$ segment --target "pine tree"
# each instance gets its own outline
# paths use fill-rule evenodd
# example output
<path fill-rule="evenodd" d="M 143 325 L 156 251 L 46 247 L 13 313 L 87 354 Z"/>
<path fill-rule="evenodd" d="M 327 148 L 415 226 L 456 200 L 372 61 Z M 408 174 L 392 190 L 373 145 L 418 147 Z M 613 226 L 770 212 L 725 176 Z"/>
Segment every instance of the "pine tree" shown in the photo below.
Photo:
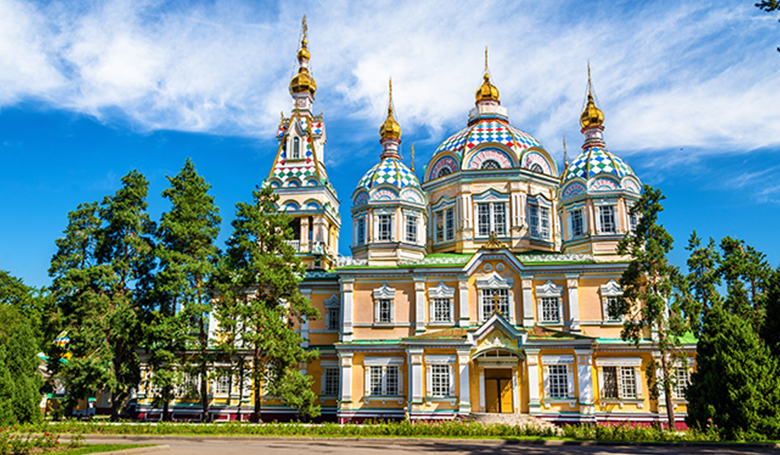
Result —
<path fill-rule="evenodd" d="M 639 222 L 634 232 L 621 239 L 618 246 L 618 254 L 630 256 L 631 260 L 619 281 L 624 291 L 622 297 L 609 305 L 610 316 L 625 318 L 621 336 L 623 340 L 629 340 L 638 345 L 647 336 L 646 329 L 651 331 L 655 348 L 660 352 L 660 368 L 655 361 L 648 368 L 648 385 L 652 396 L 657 397 L 659 386 L 664 392 L 669 428 L 675 428 L 674 411 L 671 392 L 675 382 L 675 363 L 683 361 L 685 354 L 681 349 L 681 337 L 688 331 L 679 304 L 673 300 L 675 287 L 684 287 L 685 283 L 676 268 L 669 263 L 667 256 L 673 245 L 673 238 L 658 222 L 658 215 L 664 210 L 660 202 L 665 198 L 660 191 L 645 184 L 642 196 L 631 209 L 631 216 L 639 216 Z M 661 377 L 656 377 L 655 372 L 660 369 Z"/>
<path fill-rule="evenodd" d="M 235 286 L 252 292 L 239 309 L 237 316 L 245 329 L 242 335 L 245 345 L 252 348 L 255 421 L 260 420 L 262 394 L 261 381 L 266 392 L 283 398 L 285 402 L 297 409 L 300 417 L 305 419 L 319 415 L 319 406 L 314 405 L 316 396 L 311 389 L 312 378 L 301 373 L 298 366 L 316 359 L 318 353 L 301 348 L 302 339 L 295 331 L 295 324 L 317 317 L 318 313 L 300 293 L 298 284 L 305 271 L 295 251 L 286 241 L 293 238 L 289 223 L 291 218 L 276 207 L 278 197 L 269 185 L 253 191 L 253 203 L 237 203 L 236 218 L 232 224 L 234 231 L 228 243 L 226 262 L 230 279 Z"/>
<path fill-rule="evenodd" d="M 0 339 L 0 426 L 4 426 L 12 424 L 15 420 L 15 416 L 13 406 L 13 380 L 7 365 L 6 358 L 7 356 L 5 346 Z"/>
<path fill-rule="evenodd" d="M 94 396 L 98 390 L 110 393 L 113 419 L 117 418 L 122 404 L 139 381 L 139 363 L 136 351 L 142 338 L 138 304 L 148 292 L 149 280 L 154 266 L 152 233 L 155 227 L 146 214 L 148 183 L 141 173 L 132 171 L 121 179 L 123 186 L 112 196 L 105 197 L 102 203 L 81 204 L 76 211 L 69 214 L 69 223 L 63 238 L 57 240 L 58 251 L 53 258 L 49 273 L 54 278 L 52 290 L 62 322 L 70 340 L 68 349 L 71 356 L 60 370 L 67 389 L 66 412 L 74 407 L 78 399 Z M 59 368 L 61 352 L 54 348 L 49 365 L 55 370 Z"/>
<path fill-rule="evenodd" d="M 724 309 L 750 321 L 755 332 L 757 333 L 764 317 L 767 281 L 772 271 L 764 254 L 758 251 L 741 240 L 728 237 L 722 239 L 720 245 L 723 252 L 718 273 L 726 283 L 728 294 L 724 303 Z"/>
<path fill-rule="evenodd" d="M 722 298 L 717 289 L 721 282 L 719 275 L 720 256 L 714 240 L 710 238 L 706 247 L 702 246 L 701 238 L 699 238 L 694 229 L 686 249 L 691 252 L 687 264 L 689 273 L 687 277 L 688 286 L 690 293 L 685 300 L 682 309 L 688 323 L 694 335 L 698 336 L 701 330 L 702 322 L 707 313 L 712 306 L 721 302 Z"/>
<path fill-rule="evenodd" d="M 211 358 L 208 328 L 208 322 L 213 296 L 211 278 L 214 273 L 220 252 L 214 243 L 218 235 L 221 219 L 213 197 L 207 193 L 211 186 L 197 173 L 191 160 L 187 159 L 182 169 L 176 176 L 167 178 L 172 185 L 161 194 L 171 202 L 171 210 L 163 214 L 158 233 L 160 244 L 158 251 L 161 268 L 156 280 L 156 290 L 163 298 L 158 316 L 158 330 L 171 341 L 161 350 L 152 355 L 157 372 L 164 369 L 174 361 L 174 354 L 183 344 L 198 353 L 187 360 L 190 370 L 198 371 L 200 378 L 199 392 L 204 420 L 210 420 L 207 388 Z M 169 393 L 173 378 L 168 367 L 169 373 L 163 373 L 158 381 Z M 181 331 L 184 326 L 190 326 L 195 330 Z M 166 392 L 163 400 L 171 396 Z"/>
<path fill-rule="evenodd" d="M 766 316 L 760 332 L 762 337 L 770 351 L 777 361 L 780 362 L 780 266 L 774 270 L 768 282 L 768 287 L 766 301 Z"/>
<path fill-rule="evenodd" d="M 685 395 L 689 403 L 686 422 L 689 426 L 704 429 L 714 423 L 728 439 L 753 439 L 756 434 L 771 438 L 780 437 L 780 387 L 778 363 L 756 336 L 749 322 L 729 313 L 717 303 L 705 317 L 702 333 L 697 346 L 697 370 L 692 376 Z"/>
<path fill-rule="evenodd" d="M 39 406 L 41 399 L 40 390 L 44 382 L 38 370 L 39 362 L 37 355 L 37 343 L 29 323 L 24 319 L 6 343 L 6 366 L 13 380 L 12 395 L 12 405 L 16 420 L 25 423 L 38 423 L 43 419 Z"/>

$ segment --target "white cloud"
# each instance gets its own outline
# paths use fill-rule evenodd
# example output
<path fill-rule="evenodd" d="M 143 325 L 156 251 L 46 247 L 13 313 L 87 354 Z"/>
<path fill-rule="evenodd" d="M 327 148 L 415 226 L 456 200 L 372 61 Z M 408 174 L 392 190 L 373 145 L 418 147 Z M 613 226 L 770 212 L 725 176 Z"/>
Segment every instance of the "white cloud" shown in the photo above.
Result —
<path fill-rule="evenodd" d="M 0 107 L 35 98 L 52 107 L 84 113 L 108 122 L 119 115 L 141 130 L 167 129 L 271 137 L 281 110 L 290 110 L 286 86 L 294 70 L 300 15 L 308 13 L 313 72 L 319 86 L 316 108 L 325 110 L 329 121 L 358 123 L 355 142 L 374 137 L 386 109 L 387 77 L 394 77 L 396 111 L 405 133 L 439 140 L 465 125 L 466 116 L 481 78 L 483 47 L 489 44 L 491 73 L 514 124 L 538 138 L 559 156 L 563 134 L 573 151 L 580 142 L 578 119 L 585 90 L 585 61 L 592 61 L 597 96 L 605 115 L 609 147 L 621 154 L 646 153 L 689 146 L 696 154 L 741 151 L 780 144 L 779 58 L 770 34 L 779 24 L 750 5 L 723 8 L 662 2 L 607 8 L 599 4 L 427 2 L 328 2 L 297 6 L 230 1 L 182 7 L 126 0 L 36 6 L 12 0 L 0 0 Z"/>

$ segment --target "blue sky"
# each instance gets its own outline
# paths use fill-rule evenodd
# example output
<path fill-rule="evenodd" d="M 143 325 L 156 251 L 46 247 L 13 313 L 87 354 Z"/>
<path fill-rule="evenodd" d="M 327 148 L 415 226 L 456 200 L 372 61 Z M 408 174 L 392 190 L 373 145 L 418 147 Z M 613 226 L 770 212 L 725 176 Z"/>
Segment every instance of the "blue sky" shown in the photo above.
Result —
<path fill-rule="evenodd" d="M 490 70 L 512 124 L 536 137 L 561 162 L 564 135 L 572 158 L 582 142 L 578 121 L 586 91 L 586 63 L 591 61 L 596 98 L 605 115 L 607 148 L 627 161 L 644 182 L 661 188 L 667 196 L 662 220 L 676 240 L 672 259 L 681 266 L 687 257 L 683 248 L 692 230 L 719 239 L 727 235 L 742 238 L 765 253 L 774 267 L 780 262 L 777 234 L 780 223 L 780 67 L 778 16 L 755 9 L 753 0 L 706 5 L 701 2 L 413 2 L 267 2 L 243 1 L 189 2 L 116 1 L 96 2 L 27 2 L 0 0 L 0 202 L 5 209 L 0 224 L 0 267 L 38 287 L 50 283 L 46 271 L 67 216 L 79 203 L 97 200 L 119 188 L 120 177 L 136 168 L 150 179 L 150 213 L 155 220 L 168 208 L 160 194 L 188 156 L 211 184 L 224 221 L 220 242 L 229 237 L 235 202 L 249 199 L 252 189 L 268 175 L 276 148 L 274 136 L 280 110 L 289 113 L 291 102 L 286 86 L 296 69 L 301 15 L 308 14 L 312 74 L 319 84 L 314 109 L 324 111 L 327 129 L 326 166 L 342 202 L 342 254 L 349 255 L 350 195 L 363 173 L 377 162 L 380 151 L 378 131 L 386 109 L 386 80 L 393 76 L 395 113 L 403 129 L 402 153 L 409 163 L 409 146 L 415 144 L 418 175 L 438 144 L 464 126 L 481 79 L 484 46 L 490 46 Z"/>

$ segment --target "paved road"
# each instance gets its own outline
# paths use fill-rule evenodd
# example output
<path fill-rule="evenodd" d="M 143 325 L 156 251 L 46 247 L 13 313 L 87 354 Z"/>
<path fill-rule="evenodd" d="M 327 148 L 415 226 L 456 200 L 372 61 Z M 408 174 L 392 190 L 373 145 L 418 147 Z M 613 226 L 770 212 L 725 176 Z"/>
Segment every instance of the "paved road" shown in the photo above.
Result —
<path fill-rule="evenodd" d="M 780 453 L 779 449 L 765 448 L 704 447 L 690 446 L 677 447 L 671 446 L 581 445 L 569 445 L 547 441 L 556 445 L 543 445 L 509 441 L 429 441 L 393 439 L 367 440 L 339 439 L 224 438 L 192 437 L 88 437 L 86 442 L 167 444 L 171 450 L 156 453 L 160 455 L 317 455 L 334 454 L 365 455 L 445 454 L 460 455 L 509 454 L 537 455 L 568 454 L 609 454 L 613 455 L 679 454 L 757 454 Z"/>

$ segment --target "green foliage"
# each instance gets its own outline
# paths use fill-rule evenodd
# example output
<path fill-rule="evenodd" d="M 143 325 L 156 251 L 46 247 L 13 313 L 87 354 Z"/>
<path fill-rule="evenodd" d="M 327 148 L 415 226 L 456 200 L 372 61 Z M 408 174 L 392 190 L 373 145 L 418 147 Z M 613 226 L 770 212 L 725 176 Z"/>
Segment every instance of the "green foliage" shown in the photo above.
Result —
<path fill-rule="evenodd" d="M 40 390 L 44 382 L 38 370 L 39 360 L 37 356 L 36 341 L 31 328 L 27 322 L 23 321 L 5 344 L 6 352 L 6 359 L 5 363 L 11 378 L 13 378 L 11 402 L 16 421 L 34 423 L 42 421 L 42 416 L 39 406 L 41 399 Z"/>
<path fill-rule="evenodd" d="M 630 216 L 639 216 L 639 222 L 634 232 L 627 235 L 618 244 L 618 254 L 630 256 L 631 260 L 619 281 L 623 289 L 623 296 L 610 305 L 609 312 L 614 317 L 624 317 L 624 323 L 621 338 L 638 344 L 652 334 L 655 347 L 661 353 L 659 365 L 651 364 L 647 372 L 654 373 L 660 365 L 661 378 L 648 373 L 648 384 L 651 394 L 655 397 L 659 387 L 665 392 L 669 427 L 674 429 L 674 418 L 671 400 L 671 390 L 675 382 L 674 367 L 675 361 L 684 361 L 685 353 L 681 349 L 681 339 L 689 329 L 683 316 L 681 304 L 687 285 L 677 268 L 670 264 L 667 255 L 672 248 L 673 238 L 657 220 L 663 209 L 661 202 L 665 198 L 660 191 L 645 184 L 642 196 L 631 209 Z"/>
<path fill-rule="evenodd" d="M 162 391 L 156 401 L 164 403 L 164 419 L 168 419 L 167 404 L 172 399 L 179 368 L 194 370 L 201 375 L 200 393 L 204 415 L 208 416 L 207 373 L 211 358 L 209 354 L 208 321 L 213 296 L 211 278 L 215 272 L 220 250 L 213 244 L 218 236 L 221 219 L 213 197 L 207 193 L 210 187 L 196 171 L 192 162 L 189 158 L 179 173 L 173 177 L 168 177 L 170 187 L 163 191 L 162 195 L 171 202 L 171 210 L 163 214 L 158 231 L 159 243 L 156 253 L 160 261 L 160 269 L 154 280 L 153 310 L 149 319 L 149 335 L 150 361 L 155 373 L 152 380 Z M 182 360 L 178 355 L 186 349 L 195 350 L 198 354 Z"/>
<path fill-rule="evenodd" d="M 13 395 L 14 385 L 13 380 L 7 365 L 7 353 L 4 345 L 0 342 L 0 426 L 8 425 L 16 421 L 13 406 Z"/>
<path fill-rule="evenodd" d="M 726 283 L 728 294 L 724 303 L 724 309 L 735 315 L 750 321 L 753 328 L 756 333 L 764 318 L 767 281 L 772 271 L 763 253 L 748 245 L 744 241 L 725 236 L 720 245 L 723 252 L 719 270 L 719 274 Z"/>
<path fill-rule="evenodd" d="M 295 324 L 318 317 L 318 313 L 300 293 L 298 283 L 305 271 L 295 251 L 287 242 L 293 235 L 289 227 L 290 217 L 276 208 L 278 197 L 270 186 L 254 190 L 252 203 L 237 203 L 236 217 L 232 224 L 234 229 L 220 273 L 220 288 L 224 291 L 219 310 L 222 319 L 234 319 L 236 327 L 241 326 L 241 341 L 244 346 L 253 350 L 253 377 L 255 389 L 255 416 L 260 419 L 260 383 L 264 383 L 265 392 L 301 406 L 297 408 L 302 418 L 314 417 L 319 414 L 319 407 L 310 403 L 308 382 L 295 376 L 299 364 L 311 362 L 318 354 L 301 348 L 302 339 L 295 331 Z M 289 384 L 285 378 L 292 379 Z"/>
<path fill-rule="evenodd" d="M 768 282 L 768 286 L 766 301 L 766 316 L 760 332 L 763 339 L 773 356 L 780 361 L 780 266 L 772 274 Z"/>
<path fill-rule="evenodd" d="M 719 305 L 715 305 L 705 318 L 701 337 L 697 347 L 697 371 L 693 374 L 686 395 L 689 402 L 686 421 L 690 427 L 707 429 L 714 425 L 718 427 L 727 439 L 754 439 L 756 434 L 776 439 L 780 436 L 780 386 L 778 362 L 756 336 L 748 322 L 726 311 Z"/>
<path fill-rule="evenodd" d="M 716 288 L 722 283 L 719 274 L 720 254 L 712 237 L 705 248 L 694 230 L 685 249 L 691 252 L 687 264 L 689 272 L 687 278 L 689 294 L 681 307 L 686 319 L 696 337 L 700 334 L 703 318 L 712 306 L 723 300 Z"/>
<path fill-rule="evenodd" d="M 141 340 L 141 330 L 138 303 L 148 291 L 148 278 L 154 266 L 152 234 L 155 227 L 146 214 L 148 183 L 141 173 L 132 171 L 122 178 L 123 186 L 112 196 L 105 197 L 102 203 L 83 204 L 68 215 L 69 221 L 64 237 L 57 240 L 58 251 L 53 258 L 49 273 L 53 278 L 52 293 L 57 305 L 52 317 L 67 333 L 70 341 L 66 349 L 71 358 L 62 367 L 59 359 L 66 353 L 60 347 L 51 346 L 49 367 L 64 381 L 67 389 L 66 411 L 72 409 L 80 398 L 94 396 L 98 390 L 110 391 L 112 398 L 112 416 L 116 419 L 122 403 L 139 380 L 138 358 L 136 352 Z"/>
<path fill-rule="evenodd" d="M 4 427 L 0 429 L 0 455 L 26 455 L 30 453 L 39 453 L 52 451 L 59 443 L 59 436 L 54 435 L 47 432 L 40 434 L 32 434 L 31 432 L 26 434 L 21 434 L 17 432 L 17 427 Z"/>

